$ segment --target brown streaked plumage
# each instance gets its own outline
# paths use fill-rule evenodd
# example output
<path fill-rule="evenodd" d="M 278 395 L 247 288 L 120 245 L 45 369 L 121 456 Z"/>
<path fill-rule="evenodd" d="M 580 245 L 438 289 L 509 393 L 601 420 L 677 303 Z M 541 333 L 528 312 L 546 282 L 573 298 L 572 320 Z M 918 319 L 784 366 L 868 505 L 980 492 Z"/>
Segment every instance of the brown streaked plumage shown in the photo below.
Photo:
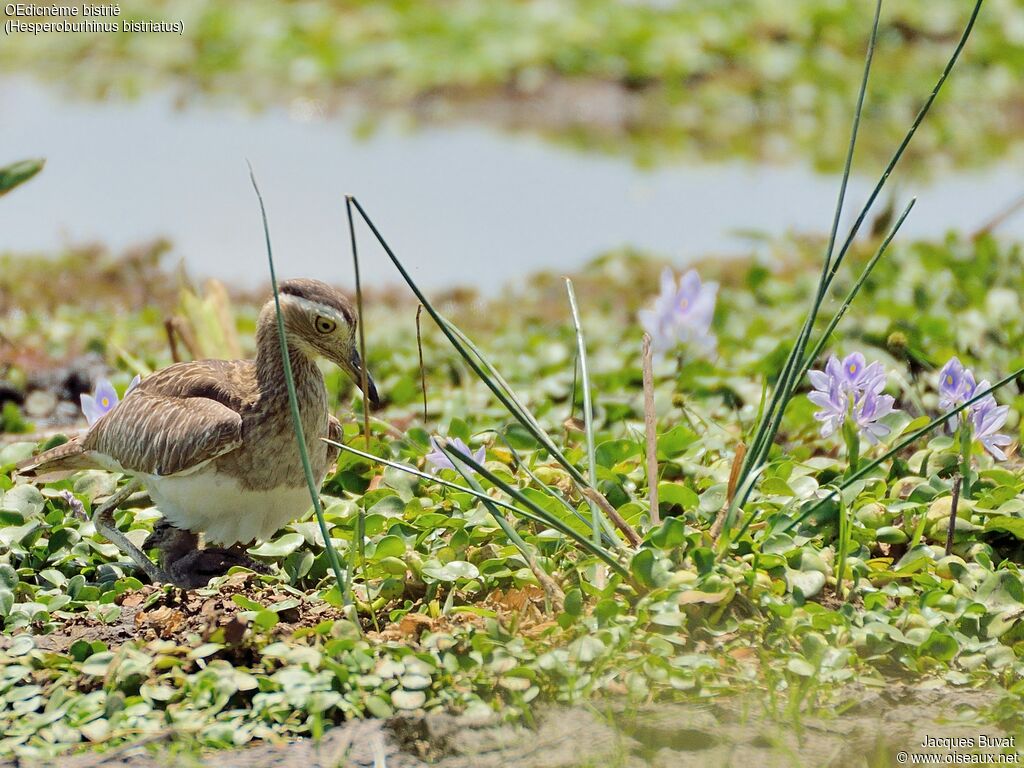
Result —
<path fill-rule="evenodd" d="M 250 563 L 237 549 L 209 548 L 197 551 L 191 534 L 203 533 L 208 541 L 230 547 L 269 537 L 281 526 L 309 509 L 310 501 L 293 428 L 273 301 L 264 304 L 257 326 L 256 360 L 203 360 L 172 365 L 144 379 L 118 406 L 94 423 L 85 435 L 33 458 L 19 471 L 29 477 L 92 467 L 127 472 L 134 481 L 95 513 L 97 527 L 154 579 L 192 586 L 206 581 L 211 573 L 237 563 Z M 320 438 L 341 438 L 341 424 L 328 413 L 326 388 L 314 358 L 322 356 L 338 365 L 358 383 L 363 369 L 355 344 L 355 316 L 347 299 L 328 284 L 302 278 L 281 283 L 279 294 L 307 450 L 316 479 L 321 483 L 338 453 Z M 112 511 L 138 483 L 145 486 L 169 525 L 183 535 L 171 535 L 165 525 L 150 543 L 162 549 L 164 569 L 157 569 L 113 524 Z M 371 379 L 367 396 L 375 408 L 379 400 Z"/>

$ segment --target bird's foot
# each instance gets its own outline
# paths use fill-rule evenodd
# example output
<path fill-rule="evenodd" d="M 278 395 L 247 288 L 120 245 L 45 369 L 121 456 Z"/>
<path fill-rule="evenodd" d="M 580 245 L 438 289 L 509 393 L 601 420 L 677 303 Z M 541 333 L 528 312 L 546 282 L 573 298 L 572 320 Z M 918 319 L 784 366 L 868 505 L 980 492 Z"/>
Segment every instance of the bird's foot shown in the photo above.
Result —
<path fill-rule="evenodd" d="M 244 553 L 237 550 L 215 547 L 193 550 L 166 566 L 173 583 L 180 587 L 188 589 L 206 586 L 211 579 L 225 574 L 232 567 L 239 566 L 264 574 L 271 573 L 269 567 L 256 561 Z"/>

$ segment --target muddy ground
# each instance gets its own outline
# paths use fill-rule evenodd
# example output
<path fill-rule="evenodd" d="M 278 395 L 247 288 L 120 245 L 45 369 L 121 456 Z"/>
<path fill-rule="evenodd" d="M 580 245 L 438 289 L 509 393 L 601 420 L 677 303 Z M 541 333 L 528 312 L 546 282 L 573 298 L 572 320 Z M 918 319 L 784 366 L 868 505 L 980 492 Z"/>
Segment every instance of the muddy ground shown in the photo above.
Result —
<path fill-rule="evenodd" d="M 918 748 L 925 737 L 970 737 L 1004 735 L 999 728 L 974 721 L 962 713 L 991 703 L 991 696 L 982 692 L 917 689 L 896 685 L 882 691 L 859 691 L 859 704 L 839 718 L 812 718 L 784 726 L 732 698 L 702 704 L 631 707 L 614 702 L 570 709 L 553 707 L 542 710 L 534 727 L 502 724 L 495 720 L 438 714 L 352 722 L 329 730 L 319 742 L 309 739 L 283 744 L 257 744 L 236 750 L 182 755 L 169 749 L 170 733 L 141 745 L 117 749 L 104 755 L 89 754 L 61 760 L 61 768 L 155 768 L 212 766 L 246 768 L 492 768 L 518 767 L 527 768 L 685 768 L 689 766 L 825 766 L 832 767 L 898 765 L 897 752 Z M 32 764 L 1 762 L 3 768 Z"/>

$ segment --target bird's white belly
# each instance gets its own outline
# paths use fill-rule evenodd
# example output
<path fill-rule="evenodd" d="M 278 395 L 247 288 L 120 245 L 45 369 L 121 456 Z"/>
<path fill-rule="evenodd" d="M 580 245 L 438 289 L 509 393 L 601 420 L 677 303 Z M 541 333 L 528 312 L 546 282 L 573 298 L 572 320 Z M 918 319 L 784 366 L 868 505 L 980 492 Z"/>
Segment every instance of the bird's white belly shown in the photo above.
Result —
<path fill-rule="evenodd" d="M 286 487 L 257 491 L 244 489 L 232 477 L 205 469 L 194 473 L 171 476 L 158 476 L 139 473 L 138 477 L 148 489 L 155 504 L 164 517 L 176 527 L 204 534 L 207 542 L 225 546 L 270 538 L 281 527 L 303 515 L 312 505 L 307 487 Z"/>

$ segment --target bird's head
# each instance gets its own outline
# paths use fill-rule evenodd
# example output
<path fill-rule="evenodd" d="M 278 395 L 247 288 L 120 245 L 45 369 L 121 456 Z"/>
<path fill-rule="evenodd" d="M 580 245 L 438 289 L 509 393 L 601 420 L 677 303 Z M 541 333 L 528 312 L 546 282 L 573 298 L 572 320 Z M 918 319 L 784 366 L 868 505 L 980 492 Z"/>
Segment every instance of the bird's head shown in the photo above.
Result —
<path fill-rule="evenodd" d="M 321 356 L 337 365 L 351 377 L 361 389 L 364 366 L 359 353 L 356 316 L 348 299 L 339 291 L 323 282 L 310 279 L 291 279 L 279 284 L 279 296 L 287 337 L 292 345 L 311 358 Z M 264 306 L 261 316 L 261 325 L 271 323 L 276 342 L 276 317 L 273 298 Z M 372 408 L 379 408 L 379 398 L 373 379 L 366 371 L 367 397 Z"/>

